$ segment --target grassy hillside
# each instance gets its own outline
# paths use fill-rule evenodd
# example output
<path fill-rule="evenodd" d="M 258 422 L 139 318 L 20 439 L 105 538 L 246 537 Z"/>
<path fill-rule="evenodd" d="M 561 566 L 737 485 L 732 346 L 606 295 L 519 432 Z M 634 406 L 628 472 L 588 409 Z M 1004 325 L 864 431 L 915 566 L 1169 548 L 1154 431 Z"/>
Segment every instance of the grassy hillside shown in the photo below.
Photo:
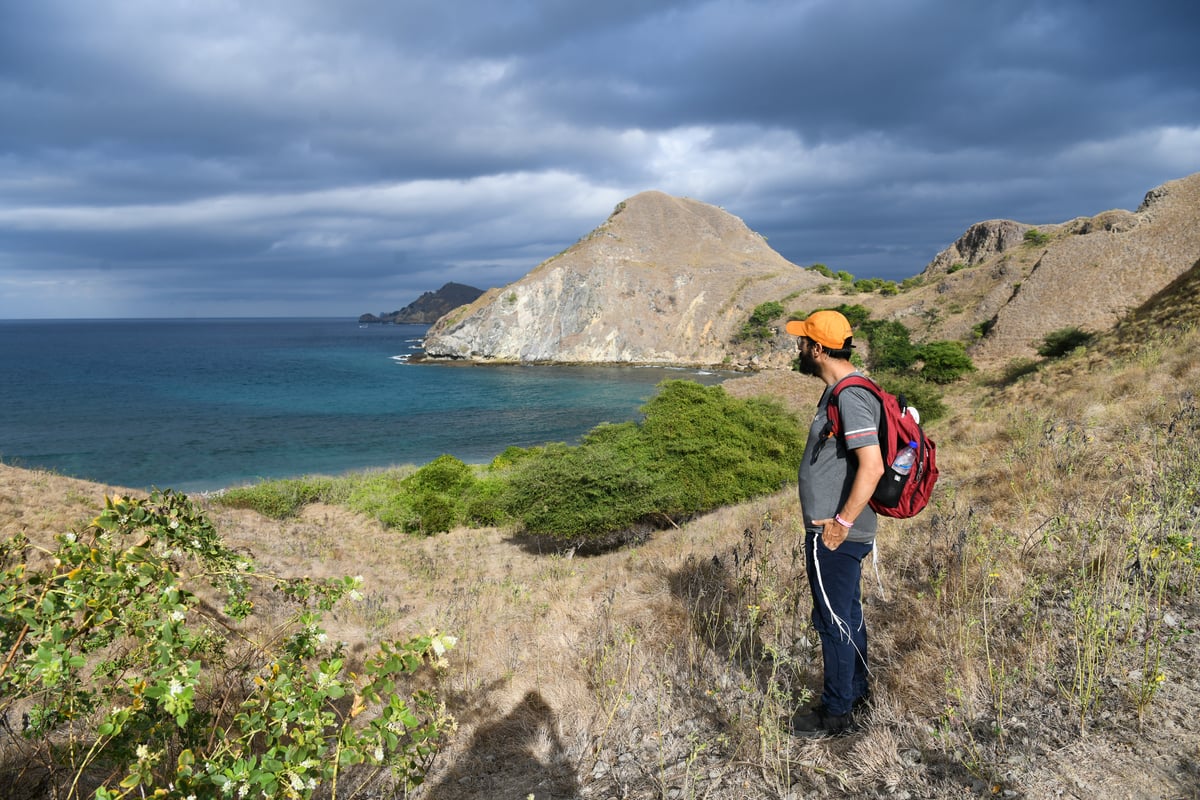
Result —
<path fill-rule="evenodd" d="M 1194 547 L 1200 503 L 1200 359 L 1195 270 L 1116 329 L 1073 354 L 1018 371 L 982 373 L 948 391 L 949 415 L 932 427 L 943 477 L 933 506 L 913 521 L 885 522 L 864 588 L 876 700 L 866 732 L 825 742 L 793 741 L 780 725 L 820 682 L 819 646 L 810 627 L 795 488 L 699 517 L 634 547 L 586 558 L 543 554 L 499 529 L 460 529 L 430 538 L 405 536 L 340 507 L 313 504 L 291 519 L 272 521 L 250 511 L 209 507 L 215 526 L 233 547 L 256 554 L 268 571 L 283 575 L 363 575 L 363 600 L 328 619 L 330 634 L 350 642 L 352 654 L 378 641 L 438 629 L 459 637 L 439 686 L 460 729 L 417 795 L 430 798 L 789 797 L 1194 797 L 1200 778 L 1200 680 L 1197 676 L 1200 558 Z M 0 533 L 45 537 L 95 513 L 103 488 L 53 475 L 0 467 Z M 730 394 L 771 394 L 806 419 L 820 386 L 794 373 L 772 372 L 725 384 Z"/>

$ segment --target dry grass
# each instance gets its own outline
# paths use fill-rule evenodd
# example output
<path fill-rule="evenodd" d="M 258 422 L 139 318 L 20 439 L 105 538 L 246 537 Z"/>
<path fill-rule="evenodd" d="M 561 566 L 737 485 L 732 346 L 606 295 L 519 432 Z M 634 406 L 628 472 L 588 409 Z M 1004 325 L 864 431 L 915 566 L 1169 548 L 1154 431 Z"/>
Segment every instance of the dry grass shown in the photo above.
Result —
<path fill-rule="evenodd" d="M 209 512 L 229 542 L 254 553 L 267 570 L 287 575 L 363 575 L 365 599 L 328 619 L 330 632 L 361 650 L 368 643 L 438 628 L 461 638 L 441 687 L 461 727 L 423 793 L 428 798 L 527 797 L 644 797 L 957 796 L 970 791 L 1046 796 L 1195 797 L 1200 731 L 1194 712 L 1200 693 L 1192 667 L 1198 648 L 1195 561 L 1154 562 L 1167 528 L 1195 538 L 1195 510 L 1171 504 L 1200 502 L 1183 481 L 1196 466 L 1197 450 L 1177 433 L 1200 428 L 1194 388 L 1200 384 L 1199 334 L 1185 327 L 1134 346 L 1117 337 L 1000 389 L 989 375 L 951 397 L 952 414 L 935 428 L 943 476 L 935 506 L 914 520 L 886 523 L 878 546 L 882 592 L 869 564 L 864 592 L 871 640 L 875 702 L 866 733 L 833 742 L 798 742 L 784 734 L 780 723 L 820 682 L 819 649 L 811 629 L 794 490 L 712 513 L 630 549 L 582 559 L 539 553 L 499 529 L 463 530 L 431 538 L 405 537 L 342 509 L 315 505 L 293 520 L 271 521 L 252 512 L 212 507 Z M 43 539 L 93 514 L 102 502 L 102 486 L 0 465 L 0 530 Z M 768 393 L 806 414 L 820 388 L 791 373 L 772 373 L 729 385 L 730 392 Z M 1151 574 L 1164 574 L 1173 587 L 1163 598 L 1149 592 Z M 1162 683 L 1145 682 L 1151 670 L 1164 674 Z"/>

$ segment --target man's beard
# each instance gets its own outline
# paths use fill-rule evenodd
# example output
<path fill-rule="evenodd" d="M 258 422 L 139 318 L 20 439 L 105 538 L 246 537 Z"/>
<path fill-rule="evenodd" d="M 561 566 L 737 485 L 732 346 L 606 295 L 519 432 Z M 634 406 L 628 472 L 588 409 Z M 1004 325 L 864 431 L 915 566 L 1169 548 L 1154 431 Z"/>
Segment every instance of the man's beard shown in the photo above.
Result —
<path fill-rule="evenodd" d="M 817 376 L 819 372 L 817 363 L 810 352 L 805 351 L 800 353 L 793 363 L 793 369 L 803 374 L 813 376 Z"/>

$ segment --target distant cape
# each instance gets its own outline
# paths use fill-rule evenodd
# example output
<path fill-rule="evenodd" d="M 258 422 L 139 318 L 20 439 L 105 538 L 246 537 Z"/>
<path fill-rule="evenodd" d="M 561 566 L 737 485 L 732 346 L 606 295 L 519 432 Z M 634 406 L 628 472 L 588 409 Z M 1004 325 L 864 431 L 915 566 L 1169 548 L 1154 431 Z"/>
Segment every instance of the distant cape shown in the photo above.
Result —
<path fill-rule="evenodd" d="M 426 324 L 432 324 L 451 310 L 472 303 L 483 294 L 482 290 L 463 284 L 450 282 L 433 292 L 425 292 L 414 302 L 396 311 L 382 313 L 377 316 L 373 314 L 362 314 L 359 319 L 359 323 Z"/>

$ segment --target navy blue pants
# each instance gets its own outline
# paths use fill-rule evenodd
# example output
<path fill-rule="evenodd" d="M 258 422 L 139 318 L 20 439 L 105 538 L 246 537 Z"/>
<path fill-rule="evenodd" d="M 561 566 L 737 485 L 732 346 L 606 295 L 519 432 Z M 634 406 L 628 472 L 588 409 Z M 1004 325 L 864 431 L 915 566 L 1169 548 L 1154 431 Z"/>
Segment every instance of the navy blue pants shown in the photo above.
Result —
<path fill-rule="evenodd" d="M 823 658 L 824 680 L 821 701 L 829 714 L 838 715 L 849 713 L 856 699 L 866 694 L 868 687 L 867 654 L 867 635 L 861 605 L 861 569 L 863 560 L 872 548 L 872 544 L 845 541 L 835 550 L 829 550 L 820 539 L 820 534 L 808 531 L 805 540 L 806 568 L 813 599 L 812 623 L 820 638 Z"/>

